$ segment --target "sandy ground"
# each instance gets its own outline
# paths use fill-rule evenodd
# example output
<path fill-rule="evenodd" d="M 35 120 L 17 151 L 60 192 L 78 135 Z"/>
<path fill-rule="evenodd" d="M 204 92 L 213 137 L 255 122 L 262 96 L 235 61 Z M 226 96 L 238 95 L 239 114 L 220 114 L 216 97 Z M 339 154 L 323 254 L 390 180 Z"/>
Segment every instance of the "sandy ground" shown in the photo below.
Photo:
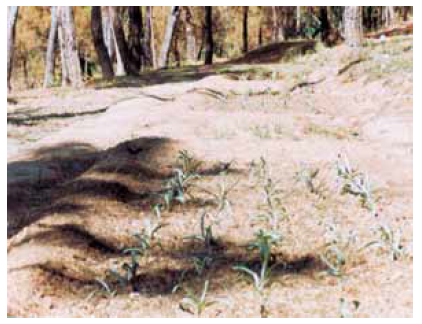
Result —
<path fill-rule="evenodd" d="M 23 317 L 192 317 L 179 306 L 188 288 L 199 293 L 207 279 L 211 282 L 207 298 L 219 301 L 206 308 L 202 317 L 256 317 L 260 316 L 257 298 L 249 279 L 232 267 L 244 263 L 258 270 L 258 255 L 244 248 L 259 228 L 268 228 L 268 224 L 253 217 L 262 213 L 262 184 L 256 185 L 250 171 L 264 156 L 279 190 L 280 206 L 289 216 L 279 224 L 285 241 L 273 251 L 276 263 L 271 285 L 266 288 L 268 315 L 272 317 L 340 317 L 340 299 L 345 298 L 350 308 L 355 299 L 361 304 L 353 314 L 357 317 L 411 317 L 413 306 L 413 201 L 413 71 L 413 40 L 406 37 L 391 40 L 389 48 L 376 42 L 362 54 L 350 53 L 343 48 L 327 50 L 298 59 L 284 66 L 274 65 L 254 68 L 276 70 L 277 77 L 265 80 L 250 71 L 250 66 L 234 81 L 232 73 L 218 73 L 200 79 L 152 85 L 76 91 L 30 91 L 16 94 L 17 104 L 8 104 L 8 315 Z M 119 289 L 116 296 L 92 292 L 101 290 L 97 280 L 107 280 L 108 269 L 119 269 L 129 258 L 120 251 L 136 244 L 133 233 L 140 230 L 153 215 L 151 206 L 160 201 L 159 194 L 179 163 L 176 157 L 184 149 L 201 162 L 198 186 L 206 190 L 194 189 L 187 201 L 161 213 L 165 226 L 158 233 L 162 242 L 140 259 L 140 268 L 134 281 L 136 289 Z M 357 196 L 340 194 L 336 165 L 339 154 L 348 157 L 353 168 L 368 173 L 376 201 L 375 212 L 363 208 Z M 217 192 L 222 183 L 237 183 L 229 195 L 231 213 L 226 212 L 212 228 L 219 244 L 210 250 L 182 238 L 199 232 L 199 217 L 203 209 L 213 214 L 216 208 L 211 192 Z M 347 248 L 348 255 L 341 278 L 329 275 L 320 257 L 326 242 L 327 227 L 335 223 L 339 235 L 357 234 L 358 240 Z M 407 253 L 393 262 L 386 251 L 371 248 L 358 251 L 360 247 L 378 237 L 372 230 L 383 223 L 403 233 L 402 241 Z M 316 170 L 320 171 L 314 180 L 317 190 L 311 191 L 303 181 L 297 181 L 297 172 Z M 213 261 L 200 274 L 194 266 L 193 258 L 206 255 Z M 173 293 L 172 288 L 180 283 L 182 288 Z"/>

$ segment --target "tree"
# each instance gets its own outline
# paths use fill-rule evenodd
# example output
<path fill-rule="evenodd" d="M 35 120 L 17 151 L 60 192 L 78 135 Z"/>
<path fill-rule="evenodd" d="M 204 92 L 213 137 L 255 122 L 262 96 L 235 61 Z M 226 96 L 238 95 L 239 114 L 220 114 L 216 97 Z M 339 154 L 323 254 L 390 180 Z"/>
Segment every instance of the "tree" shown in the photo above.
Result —
<path fill-rule="evenodd" d="M 384 11 L 385 13 L 386 18 L 385 21 L 387 27 L 388 27 L 395 24 L 396 20 L 395 9 L 394 11 L 394 6 L 386 6 Z"/>
<path fill-rule="evenodd" d="M 143 39 L 143 30 L 142 15 L 140 9 L 140 7 L 136 6 L 129 6 L 128 9 L 129 22 L 128 35 L 128 48 L 131 61 L 135 68 L 139 71 L 141 67 L 143 59 L 145 56 L 142 49 L 141 39 Z"/>
<path fill-rule="evenodd" d="M 344 16 L 345 36 L 346 44 L 351 47 L 358 47 L 362 45 L 363 39 L 362 13 L 361 7 L 357 6 L 345 6 Z"/>
<path fill-rule="evenodd" d="M 58 7 L 60 20 L 59 21 L 59 40 L 61 44 L 62 60 L 63 75 L 65 78 L 61 85 L 70 85 L 77 88 L 81 87 L 83 85 L 81 69 L 75 36 L 75 30 L 73 14 L 73 8 L 69 6 L 61 6 L 63 7 Z"/>
<path fill-rule="evenodd" d="M 146 9 L 146 22 L 145 39 L 146 51 L 146 55 L 149 59 L 149 64 L 155 68 L 157 65 L 156 61 L 155 46 L 155 41 L 153 23 L 153 7 L 151 6 L 147 6 Z"/>
<path fill-rule="evenodd" d="M 243 45 L 242 49 L 243 53 L 244 53 L 248 52 L 249 48 L 249 40 L 248 25 L 249 7 L 250 6 L 244 6 L 243 9 L 243 21 L 242 19 L 243 24 L 242 35 L 243 41 Z"/>
<path fill-rule="evenodd" d="M 207 65 L 211 65 L 213 61 L 214 44 L 213 41 L 212 20 L 212 6 L 206 6 L 205 9 L 205 64 Z"/>
<path fill-rule="evenodd" d="M 164 68 L 168 66 L 170 50 L 173 38 L 176 25 L 180 15 L 180 6 L 172 6 L 171 9 L 170 15 L 168 16 L 166 28 L 163 41 L 162 43 L 160 55 L 159 64 L 158 64 L 160 68 Z"/>
<path fill-rule="evenodd" d="M 103 10 L 101 15 L 102 21 L 102 29 L 104 42 L 108 52 L 111 62 L 114 62 L 116 58 L 116 49 L 113 30 L 112 25 L 112 23 L 108 9 L 108 7 L 102 7 L 106 9 L 104 10 Z"/>
<path fill-rule="evenodd" d="M 194 31 L 194 26 L 192 22 L 193 16 L 191 11 L 189 7 L 184 7 L 185 10 L 183 11 L 185 15 L 186 41 L 186 56 L 189 61 L 192 62 L 196 59 L 196 41 Z"/>
<path fill-rule="evenodd" d="M 11 77 L 13 65 L 14 51 L 16 24 L 18 15 L 19 7 L 17 6 L 8 6 L 7 25 L 7 87 L 10 92 L 11 88 Z"/>
<path fill-rule="evenodd" d="M 101 68 L 103 77 L 106 79 L 111 79 L 114 77 L 114 73 L 111 60 L 110 59 L 107 48 L 104 42 L 102 23 L 102 15 L 100 6 L 93 6 L 91 12 L 91 29 L 93 40 L 94 45 Z"/>
<path fill-rule="evenodd" d="M 113 24 L 113 29 L 116 43 L 118 60 L 119 60 L 119 55 L 124 68 L 125 74 L 132 75 L 139 75 L 139 66 L 134 62 L 130 53 L 128 45 L 126 41 L 125 34 L 120 14 L 121 8 L 119 7 L 110 6 L 109 9 L 110 14 Z"/>
<path fill-rule="evenodd" d="M 45 68 L 45 71 L 43 87 L 46 88 L 53 86 L 54 77 L 55 57 L 55 46 L 58 34 L 58 19 L 59 21 L 58 12 L 58 8 L 52 5 L 51 10 L 51 24 L 50 28 L 47 48 Z"/>

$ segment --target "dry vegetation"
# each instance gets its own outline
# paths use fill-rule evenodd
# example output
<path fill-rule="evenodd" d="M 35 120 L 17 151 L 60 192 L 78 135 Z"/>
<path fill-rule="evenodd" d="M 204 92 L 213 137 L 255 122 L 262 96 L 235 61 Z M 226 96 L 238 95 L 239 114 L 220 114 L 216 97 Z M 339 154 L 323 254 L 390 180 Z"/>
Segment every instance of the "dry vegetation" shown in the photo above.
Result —
<path fill-rule="evenodd" d="M 112 84 L 96 83 L 82 91 L 59 90 L 18 92 L 8 106 L 8 315 L 22 317 L 193 317 L 411 317 L 413 305 L 413 235 L 412 231 L 413 157 L 412 120 L 413 90 L 413 40 L 411 36 L 389 38 L 385 44 L 373 39 L 358 53 L 351 53 L 343 46 L 333 49 L 317 48 L 315 53 L 304 54 L 278 65 L 271 51 L 271 64 L 240 65 L 236 62 L 217 65 L 206 71 L 196 67 L 151 73 L 138 79 L 120 79 Z"/>

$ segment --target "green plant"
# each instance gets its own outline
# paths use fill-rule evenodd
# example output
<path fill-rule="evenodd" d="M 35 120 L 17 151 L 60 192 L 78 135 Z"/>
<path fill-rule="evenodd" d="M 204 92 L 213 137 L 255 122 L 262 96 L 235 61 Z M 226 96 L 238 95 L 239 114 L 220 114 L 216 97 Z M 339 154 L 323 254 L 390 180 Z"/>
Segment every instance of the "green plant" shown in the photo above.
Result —
<path fill-rule="evenodd" d="M 182 172 L 186 174 L 198 173 L 199 168 L 202 164 L 202 162 L 193 157 L 187 150 L 182 150 L 181 152 L 180 150 L 177 159 L 180 164 Z"/>
<path fill-rule="evenodd" d="M 256 272 L 250 268 L 244 265 L 236 266 L 232 269 L 244 272 L 252 278 L 253 280 L 255 290 L 258 294 L 260 299 L 260 311 L 261 317 L 267 317 L 267 311 L 266 306 L 267 302 L 267 298 L 265 295 L 265 287 L 269 284 L 271 277 L 271 271 L 275 265 L 270 266 L 271 252 L 272 247 L 282 241 L 282 238 L 280 234 L 275 232 L 268 232 L 261 229 L 255 234 L 255 240 L 247 247 L 250 249 L 258 249 L 259 251 L 261 268 L 259 272 Z"/>
<path fill-rule="evenodd" d="M 321 260 L 326 266 L 328 270 L 326 271 L 331 275 L 340 277 L 345 275 L 346 266 L 351 262 L 352 256 L 356 253 L 355 244 L 357 240 L 357 235 L 352 231 L 345 233 L 340 231 L 336 225 L 332 223 L 328 223 L 325 235 L 325 239 L 327 243 L 323 246 L 322 251 L 319 255 Z"/>
<path fill-rule="evenodd" d="M 201 294 L 198 296 L 188 289 L 186 288 L 187 296 L 183 298 L 180 304 L 180 308 L 185 311 L 195 314 L 200 317 L 204 310 L 208 307 L 216 303 L 216 300 L 207 301 L 207 293 L 209 284 L 209 280 L 206 280 Z"/>
<path fill-rule="evenodd" d="M 205 211 L 203 211 L 200 218 L 200 234 L 196 235 L 187 236 L 183 239 L 196 241 L 203 242 L 205 246 L 208 250 L 213 246 L 217 245 L 217 240 L 214 238 L 212 230 L 213 223 L 206 225 L 205 222 L 206 217 L 210 215 Z"/>
<path fill-rule="evenodd" d="M 341 155 L 339 155 L 339 158 L 336 164 L 338 177 L 344 180 L 343 181 L 341 191 L 344 195 L 345 193 L 360 197 L 361 202 L 362 206 L 367 209 L 374 213 L 376 209 L 372 188 L 368 175 L 359 171 L 352 169 L 348 160 L 346 156 L 341 161 Z"/>
<path fill-rule="evenodd" d="M 382 250 L 386 251 L 390 256 L 393 261 L 395 261 L 406 254 L 406 250 L 402 243 L 402 232 L 401 228 L 394 230 L 387 225 L 380 225 L 377 230 L 379 237 L 378 239 L 370 242 L 363 247 L 366 248 L 373 246 L 377 247 Z"/>
<path fill-rule="evenodd" d="M 186 173 L 181 169 L 175 169 L 173 177 L 168 180 L 165 184 L 165 189 L 163 194 L 162 194 L 166 208 L 169 210 L 171 209 L 174 201 L 177 201 L 183 204 L 185 201 L 185 195 L 191 196 L 189 191 L 194 181 L 200 178 L 199 174 L 193 173 Z"/>
<path fill-rule="evenodd" d="M 196 274 L 202 277 L 203 272 L 210 267 L 213 261 L 213 258 L 209 256 L 196 256 L 192 258 L 194 265 Z"/>
<path fill-rule="evenodd" d="M 344 298 L 340 298 L 340 317 L 343 318 L 352 318 L 355 311 L 359 308 L 360 304 L 360 302 L 356 300 L 353 300 L 351 303 L 352 308 L 351 309 L 349 304 Z"/>

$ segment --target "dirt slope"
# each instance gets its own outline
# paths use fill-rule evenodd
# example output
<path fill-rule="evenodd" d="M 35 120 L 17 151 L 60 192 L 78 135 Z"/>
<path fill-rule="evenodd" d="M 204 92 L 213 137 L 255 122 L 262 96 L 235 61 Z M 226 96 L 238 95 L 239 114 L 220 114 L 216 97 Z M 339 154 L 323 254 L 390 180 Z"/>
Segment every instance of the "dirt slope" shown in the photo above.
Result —
<path fill-rule="evenodd" d="M 179 307 L 186 287 L 200 292 L 206 279 L 210 280 L 209 298 L 219 298 L 224 300 L 206 309 L 203 316 L 216 317 L 254 317 L 260 315 L 252 285 L 244 276 L 231 268 L 240 263 L 256 264 L 258 256 L 244 248 L 258 229 L 268 225 L 252 217 L 261 211 L 262 189 L 251 184 L 251 162 L 265 158 L 282 192 L 283 205 L 290 218 L 280 226 L 285 242 L 274 252 L 279 265 L 274 272 L 273 284 L 268 289 L 268 308 L 270 317 L 336 317 L 340 315 L 339 299 L 358 300 L 361 305 L 354 315 L 360 317 L 412 317 L 412 286 L 413 252 L 412 248 L 413 142 L 412 134 L 413 84 L 411 38 L 399 38 L 386 48 L 376 42 L 362 54 L 363 59 L 341 74 L 341 68 L 356 60 L 356 53 L 350 54 L 343 48 L 323 51 L 282 66 L 265 66 L 276 70 L 280 78 L 271 80 L 232 81 L 224 75 L 209 76 L 201 80 L 163 84 L 140 88 L 99 89 L 67 94 L 41 94 L 36 98 L 17 97 L 21 104 L 10 109 L 8 116 L 15 118 L 8 128 L 8 139 L 16 148 L 9 149 L 8 166 L 8 315 L 27 317 L 40 316 L 65 317 L 174 317 L 193 316 Z M 184 149 L 201 161 L 199 186 L 213 192 L 223 183 L 238 183 L 230 194 L 232 214 L 223 216 L 213 229 L 219 243 L 210 253 L 213 263 L 199 275 L 192 259 L 204 254 L 203 245 L 182 239 L 199 231 L 199 215 L 203 209 L 213 210 L 216 202 L 202 190 L 195 191 L 185 204 L 178 204 L 161 214 L 166 225 L 158 232 L 162 243 L 140 260 L 140 270 L 136 279 L 136 291 L 120 290 L 115 297 L 91 293 L 100 289 L 96 279 L 107 280 L 108 269 L 119 268 L 129 258 L 120 252 L 137 244 L 133 234 L 145 225 L 145 220 L 153 217 L 151 206 L 159 202 L 165 181 L 172 177 L 175 168 L 180 167 L 177 156 Z M 329 276 L 319 256 L 325 244 L 326 224 L 337 224 L 342 236 L 354 230 L 358 235 L 358 246 L 374 239 L 373 228 L 381 224 L 402 229 L 407 255 L 394 261 L 372 249 L 352 253 L 345 266 L 345 277 Z M 368 173 L 377 199 L 374 213 L 362 207 L 357 196 L 339 194 L 335 165 L 339 154 L 346 155 L 353 167 Z M 320 169 L 316 181 L 319 189 L 314 193 L 295 177 L 298 171 Z M 52 108 L 58 106 L 76 116 L 51 118 Z M 183 290 L 171 293 L 177 283 L 182 283 Z M 249 70 L 248 80 L 257 76 Z M 33 126 L 21 125 L 29 121 Z"/>

